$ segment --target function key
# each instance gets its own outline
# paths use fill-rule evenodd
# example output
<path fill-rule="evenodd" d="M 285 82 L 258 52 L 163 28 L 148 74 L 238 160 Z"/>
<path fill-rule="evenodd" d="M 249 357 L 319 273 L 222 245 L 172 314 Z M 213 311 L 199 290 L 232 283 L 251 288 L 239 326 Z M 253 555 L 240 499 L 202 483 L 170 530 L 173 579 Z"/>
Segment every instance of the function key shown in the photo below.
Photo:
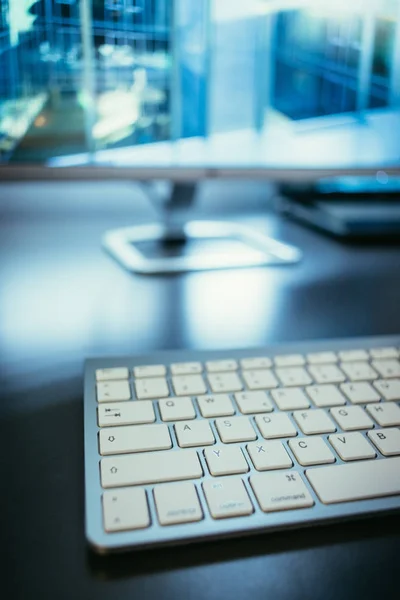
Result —
<path fill-rule="evenodd" d="M 245 358 L 241 360 L 241 365 L 242 369 L 263 369 L 268 368 L 272 366 L 272 362 L 270 358 L 266 357 L 254 357 L 252 358 Z"/>
<path fill-rule="evenodd" d="M 305 364 L 305 358 L 300 354 L 283 355 L 275 356 L 274 359 L 275 365 L 279 367 L 301 366 Z"/>
<path fill-rule="evenodd" d="M 138 378 L 162 377 L 166 375 L 166 367 L 163 365 L 157 364 L 159 365 L 152 365 L 140 366 L 134 367 L 133 372 L 135 377 Z"/>
<path fill-rule="evenodd" d="M 102 368 L 96 370 L 96 381 L 121 380 L 128 379 L 129 373 L 128 368 L 124 367 L 116 367 L 112 368 Z"/>
<path fill-rule="evenodd" d="M 307 354 L 307 360 L 309 364 L 321 364 L 334 363 L 338 361 L 337 355 L 333 352 L 320 352 L 316 353 L 311 353 Z"/>
<path fill-rule="evenodd" d="M 230 360 L 226 360 L 208 361 L 206 363 L 206 368 L 209 373 L 219 372 L 233 371 L 237 370 L 238 366 L 237 362 L 234 360 L 228 359 Z"/>
<path fill-rule="evenodd" d="M 356 349 L 358 350 L 348 350 L 339 352 L 339 357 L 341 361 L 346 362 L 369 360 L 368 352 L 365 350 L 360 349 L 362 350 Z"/>
<path fill-rule="evenodd" d="M 203 370 L 201 362 L 183 362 L 181 363 L 175 363 L 171 364 L 170 369 L 172 375 L 183 375 L 200 374 Z"/>
<path fill-rule="evenodd" d="M 147 528 L 150 524 L 150 519 L 145 490 L 136 488 L 129 488 L 131 489 L 113 490 L 104 492 L 103 497 L 103 511 L 104 527 L 107 532 L 111 532 Z"/>

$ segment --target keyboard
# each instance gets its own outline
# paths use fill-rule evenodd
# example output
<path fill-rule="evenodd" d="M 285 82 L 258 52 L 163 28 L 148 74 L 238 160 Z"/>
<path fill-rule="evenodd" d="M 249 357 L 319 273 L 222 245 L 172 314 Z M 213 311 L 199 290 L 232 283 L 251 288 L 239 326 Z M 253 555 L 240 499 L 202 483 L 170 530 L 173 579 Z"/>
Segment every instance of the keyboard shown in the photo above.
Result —
<path fill-rule="evenodd" d="M 288 344 L 253 350 L 215 351 L 172 351 L 137 357 L 98 358 L 86 360 L 84 389 L 86 521 L 86 534 L 91 547 L 102 553 L 257 533 L 400 509 L 400 336 Z"/>

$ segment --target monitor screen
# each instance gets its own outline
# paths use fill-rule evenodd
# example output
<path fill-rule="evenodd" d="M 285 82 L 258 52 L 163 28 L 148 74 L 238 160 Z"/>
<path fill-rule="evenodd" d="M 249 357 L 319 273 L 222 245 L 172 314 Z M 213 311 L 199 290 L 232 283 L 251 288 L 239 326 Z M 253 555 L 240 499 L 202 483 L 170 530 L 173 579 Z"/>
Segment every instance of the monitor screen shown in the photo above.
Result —
<path fill-rule="evenodd" d="M 340 171 L 386 169 L 400 167 L 400 0 L 148 0 L 0 0 L 0 165 L 14 168 L 19 166 L 68 167 L 96 166 L 131 169 L 222 169 L 228 174 L 237 170 L 282 170 L 323 169 Z"/>

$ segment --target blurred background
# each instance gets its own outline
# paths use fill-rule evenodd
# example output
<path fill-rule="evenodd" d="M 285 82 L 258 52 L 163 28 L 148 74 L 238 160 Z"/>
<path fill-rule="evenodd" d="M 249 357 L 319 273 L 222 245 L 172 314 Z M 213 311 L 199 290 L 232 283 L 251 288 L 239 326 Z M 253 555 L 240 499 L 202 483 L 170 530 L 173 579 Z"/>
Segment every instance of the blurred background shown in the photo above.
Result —
<path fill-rule="evenodd" d="M 375 148 L 374 161 L 381 149 L 383 162 L 398 162 L 400 155 L 398 144 L 400 93 L 400 0 L 394 0 L 180 0 L 0 0 L 0 162 L 42 162 L 89 152 L 146 146 L 188 138 L 204 139 L 221 135 L 235 143 L 243 132 L 263 136 L 271 146 L 276 140 L 283 149 L 301 134 L 355 130 L 361 127 L 375 132 L 375 147 L 382 131 L 386 136 L 385 148 Z M 386 143 L 389 131 L 395 147 Z M 233 133 L 240 136 L 234 139 L 225 136 Z"/>

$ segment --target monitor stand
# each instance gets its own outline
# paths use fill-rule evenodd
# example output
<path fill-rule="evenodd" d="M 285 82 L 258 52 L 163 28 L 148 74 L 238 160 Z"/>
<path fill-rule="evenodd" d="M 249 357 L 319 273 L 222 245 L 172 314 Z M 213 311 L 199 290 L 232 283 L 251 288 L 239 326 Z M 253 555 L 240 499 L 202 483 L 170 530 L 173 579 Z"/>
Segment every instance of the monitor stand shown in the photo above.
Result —
<path fill-rule="evenodd" d="M 148 197 L 158 206 L 162 216 L 160 223 L 127 227 L 106 232 L 103 239 L 103 247 L 127 270 L 144 274 L 156 274 L 269 265 L 297 263 L 301 258 L 301 251 L 294 247 L 265 236 L 252 228 L 238 222 L 212 221 L 196 221 L 186 220 L 189 209 L 193 206 L 196 189 L 196 183 L 175 183 L 166 198 L 157 193 L 147 184 Z"/>

